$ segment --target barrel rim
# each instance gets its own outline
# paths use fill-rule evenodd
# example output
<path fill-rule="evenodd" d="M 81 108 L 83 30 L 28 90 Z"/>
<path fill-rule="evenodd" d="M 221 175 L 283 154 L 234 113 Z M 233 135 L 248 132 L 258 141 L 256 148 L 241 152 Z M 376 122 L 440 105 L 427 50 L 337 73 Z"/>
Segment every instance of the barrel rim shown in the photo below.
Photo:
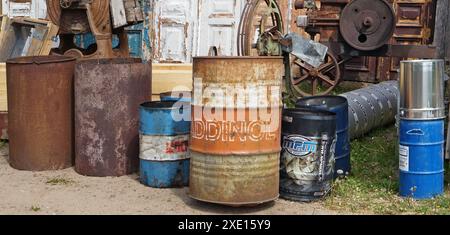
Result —
<path fill-rule="evenodd" d="M 275 60 L 284 59 L 284 57 L 280 56 L 197 56 L 192 58 L 194 59 L 192 60 L 201 59 L 216 59 L 214 60 L 223 59 L 238 59 L 242 60 L 249 59 L 260 59 Z"/>
<path fill-rule="evenodd" d="M 439 62 L 446 62 L 442 59 L 416 59 L 412 60 L 403 60 L 399 62 L 405 64 L 414 63 L 421 63 L 428 62 L 432 63 Z"/>
<path fill-rule="evenodd" d="M 80 65 L 117 65 L 136 64 L 145 64 L 141 58 L 93 58 L 91 59 L 87 59 L 79 60 L 77 64 Z"/>
<path fill-rule="evenodd" d="M 286 114 L 286 112 L 291 112 L 291 114 L 295 114 L 298 115 L 307 113 L 306 114 L 308 115 L 304 115 L 303 114 L 302 119 L 313 120 L 336 120 L 337 118 L 337 114 L 333 112 L 318 109 L 310 108 L 289 108 L 283 110 L 283 118 Z M 321 114 L 323 116 L 317 116 L 317 114 Z"/>
<path fill-rule="evenodd" d="M 38 64 L 59 63 L 75 61 L 76 59 L 75 57 L 56 55 L 49 55 L 47 56 L 25 56 L 12 58 L 7 60 L 5 64 Z"/>
<path fill-rule="evenodd" d="M 303 101 L 306 102 L 310 100 L 321 99 L 337 99 L 343 101 L 342 103 L 335 105 L 332 107 L 338 108 L 344 107 L 348 106 L 348 102 L 347 98 L 342 96 L 327 95 L 323 95 L 321 96 L 317 96 L 305 97 L 297 100 L 296 103 L 296 107 L 303 108 L 308 108 L 316 106 L 316 105 L 313 106 L 309 106 L 305 104 L 298 104 Z M 327 107 L 330 108 L 332 108 L 331 107 Z"/>
<path fill-rule="evenodd" d="M 181 106 L 182 107 L 189 107 L 190 109 L 190 103 L 188 102 L 177 100 L 179 101 L 150 101 L 140 104 L 140 106 L 142 109 L 153 110 L 169 110 L 181 108 L 178 106 L 174 106 L 175 104 L 179 102 L 185 105 Z M 162 106 L 157 106 L 160 105 Z"/>
<path fill-rule="evenodd" d="M 160 99 L 168 97 L 171 98 L 182 100 L 186 99 L 191 99 L 192 93 L 192 91 L 188 91 L 187 90 L 183 91 L 171 91 L 163 92 L 159 94 L 160 98 Z M 171 94 L 175 93 L 182 94 L 182 96 L 174 96 Z"/>

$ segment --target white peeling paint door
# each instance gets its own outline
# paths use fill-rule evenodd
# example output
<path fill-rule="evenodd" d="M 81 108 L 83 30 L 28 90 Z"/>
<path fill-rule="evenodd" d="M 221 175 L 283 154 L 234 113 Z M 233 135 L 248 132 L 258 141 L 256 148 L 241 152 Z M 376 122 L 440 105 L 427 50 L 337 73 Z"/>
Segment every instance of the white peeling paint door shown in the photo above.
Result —
<path fill-rule="evenodd" d="M 242 10 L 246 1 L 244 0 L 199 0 L 199 22 L 198 33 L 197 35 L 195 52 L 196 56 L 203 56 L 208 55 L 209 49 L 212 46 L 216 46 L 220 55 L 228 56 L 237 55 L 237 48 L 236 44 L 237 32 Z"/>
<path fill-rule="evenodd" d="M 22 16 L 28 16 L 34 18 L 39 18 L 43 19 L 46 18 L 47 11 L 46 0 L 34 0 L 26 2 L 18 2 L 7 0 L 1 0 L 2 2 L 2 14 L 4 15 L 8 15 L 9 17 Z"/>
<path fill-rule="evenodd" d="M 154 62 L 185 63 L 191 63 L 195 22 L 198 17 L 197 14 L 197 0 L 153 0 L 153 15 L 152 44 L 153 56 Z"/>

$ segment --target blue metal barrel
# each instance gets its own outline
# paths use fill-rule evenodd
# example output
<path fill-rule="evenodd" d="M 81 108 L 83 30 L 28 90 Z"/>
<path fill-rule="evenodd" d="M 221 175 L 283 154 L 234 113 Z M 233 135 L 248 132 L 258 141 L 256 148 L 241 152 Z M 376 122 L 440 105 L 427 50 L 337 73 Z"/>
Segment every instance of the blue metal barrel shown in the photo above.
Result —
<path fill-rule="evenodd" d="M 400 195 L 404 197 L 411 197 L 417 199 L 426 199 L 435 197 L 443 193 L 444 189 L 444 122 L 445 116 L 444 93 L 444 79 L 445 65 L 444 60 L 411 60 L 400 62 L 400 75 L 399 88 L 400 94 L 398 115 L 399 119 L 399 187 Z"/>
<path fill-rule="evenodd" d="M 337 137 L 335 155 L 335 164 L 334 177 L 336 178 L 341 175 L 348 175 L 351 169 L 350 156 L 349 122 L 348 111 L 348 102 L 345 97 L 337 96 L 317 96 L 313 97 L 310 97 L 299 99 L 295 105 L 299 108 L 310 108 L 327 111 L 335 113 L 337 117 L 336 128 Z"/>
<path fill-rule="evenodd" d="M 145 103 L 140 106 L 140 179 L 142 183 L 151 187 L 162 188 L 187 186 L 189 179 L 189 158 L 188 145 L 190 129 L 190 103 L 185 102 L 167 101 L 149 102 Z"/>
<path fill-rule="evenodd" d="M 165 92 L 160 94 L 160 100 L 163 101 L 178 101 L 187 102 L 191 102 L 191 91 L 171 91 L 169 92 Z"/>
<path fill-rule="evenodd" d="M 400 139 L 399 153 L 400 183 L 400 195 L 404 197 L 412 197 L 416 199 L 423 199 L 435 197 L 443 193 L 444 185 L 444 121 L 443 119 L 433 120 L 406 120 L 402 119 L 400 122 L 400 129 L 399 133 Z"/>

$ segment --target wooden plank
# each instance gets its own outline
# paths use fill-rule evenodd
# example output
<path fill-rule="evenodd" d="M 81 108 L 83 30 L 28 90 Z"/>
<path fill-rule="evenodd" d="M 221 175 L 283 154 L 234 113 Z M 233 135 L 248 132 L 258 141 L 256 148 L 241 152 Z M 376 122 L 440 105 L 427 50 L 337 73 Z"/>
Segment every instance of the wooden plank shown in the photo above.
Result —
<path fill-rule="evenodd" d="M 40 25 L 38 25 L 32 30 L 31 41 L 31 42 L 30 46 L 26 52 L 26 55 L 29 56 L 33 56 L 40 55 L 41 48 L 48 30 L 48 28 L 44 26 Z"/>
<path fill-rule="evenodd" d="M 54 39 L 55 41 L 59 30 L 59 27 L 56 25 L 50 22 L 48 22 L 47 27 L 48 27 L 47 34 L 46 34 L 39 54 L 42 55 L 49 55 L 53 45 Z"/>
<path fill-rule="evenodd" d="M 113 28 L 119 28 L 119 27 L 127 25 L 127 19 L 123 0 L 111 0 L 110 2 L 111 16 L 112 20 Z"/>
<path fill-rule="evenodd" d="M 443 58 L 448 57 L 448 53 L 446 56 L 446 53 L 448 45 L 446 45 L 446 39 L 449 35 L 448 29 L 449 30 L 450 30 L 449 19 L 448 20 L 449 14 L 449 9 L 450 5 L 448 0 L 441 0 L 437 1 L 436 13 L 435 30 L 433 44 L 437 47 L 438 55 L 439 58 Z"/>
<path fill-rule="evenodd" d="M 3 34 L 0 43 L 0 62 L 6 62 L 6 60 L 10 58 L 12 54 L 14 49 L 14 45 L 15 45 L 17 40 L 16 35 L 16 31 L 11 25 L 7 25 L 6 29 L 2 32 Z"/>
<path fill-rule="evenodd" d="M 161 93 L 174 90 L 192 90 L 192 64 L 186 64 L 178 65 L 170 64 L 153 64 L 152 71 L 152 90 L 153 100 L 159 97 L 158 95 Z"/>
<path fill-rule="evenodd" d="M 48 20 L 34 19 L 27 17 L 17 17 L 11 20 L 3 27 L 7 30 L 0 31 L 0 61 L 3 62 L 12 57 L 24 55 L 32 56 L 39 55 L 48 55 L 52 47 L 53 41 L 57 34 L 59 29 L 59 28 Z M 32 35 L 28 40 L 31 30 Z"/>

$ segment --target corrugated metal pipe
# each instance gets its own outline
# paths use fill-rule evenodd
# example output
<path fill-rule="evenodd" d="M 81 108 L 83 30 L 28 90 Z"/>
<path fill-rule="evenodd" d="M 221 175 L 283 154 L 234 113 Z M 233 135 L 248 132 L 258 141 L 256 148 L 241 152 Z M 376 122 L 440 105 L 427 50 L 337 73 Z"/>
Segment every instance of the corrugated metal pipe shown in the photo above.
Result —
<path fill-rule="evenodd" d="M 347 98 L 349 106 L 349 131 L 350 139 L 358 138 L 376 128 L 394 123 L 397 112 L 399 92 L 398 81 L 388 81 L 373 85 L 346 93 L 340 95 Z"/>

